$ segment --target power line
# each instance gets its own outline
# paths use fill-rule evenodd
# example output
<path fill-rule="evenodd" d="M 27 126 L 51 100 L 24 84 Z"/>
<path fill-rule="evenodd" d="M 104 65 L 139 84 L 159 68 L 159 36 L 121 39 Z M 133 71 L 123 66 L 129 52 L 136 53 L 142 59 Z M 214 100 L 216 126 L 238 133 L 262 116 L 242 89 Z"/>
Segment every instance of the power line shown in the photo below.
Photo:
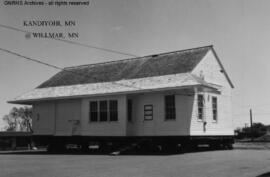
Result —
<path fill-rule="evenodd" d="M 115 53 L 119 54 L 124 55 L 135 57 L 139 57 L 136 55 L 132 54 L 118 51 L 110 49 L 100 47 L 86 44 L 81 43 L 67 40 L 55 38 L 50 38 L 48 39 L 52 39 L 63 42 L 75 45 L 83 46 L 84 47 L 93 48 L 98 50 L 102 50 L 108 52 Z M 71 72 L 73 71 L 67 70 L 66 69 L 47 63 L 43 62 L 39 60 L 33 59 L 11 51 L 6 49 L 0 48 L 0 50 L 1 50 L 10 54 L 12 54 L 22 58 L 24 58 L 31 61 L 41 64 L 61 70 Z M 0 24 L 0 27 L 16 31 L 26 33 L 31 33 L 32 35 L 32 32 L 31 32 L 17 28 L 6 25 Z M 114 80 L 112 83 L 119 85 L 130 87 L 138 89 L 142 89 L 141 88 L 133 86 L 125 85 L 126 84 L 116 83 Z M 80 73 L 76 73 L 76 74 L 80 74 L 81 75 Z M 87 77 L 89 77 L 88 75 Z"/>
<path fill-rule="evenodd" d="M 75 72 L 70 70 L 68 70 L 64 68 L 59 67 L 55 65 L 50 64 L 39 60 L 28 57 L 12 51 L 2 48 L 0 48 L 1 51 L 17 56 L 21 58 L 23 58 L 30 61 L 35 62 L 39 64 L 45 65 L 49 67 L 53 67 L 52 68 L 64 71 L 73 73 L 74 74 L 81 75 L 86 77 L 90 77 L 89 76 L 84 74 Z M 116 85 L 119 85 L 129 87 L 131 88 L 142 89 L 142 88 L 137 87 L 124 84 L 115 82 L 114 80 L 113 82 L 110 82 Z M 95 77 L 94 79 L 96 79 Z"/>
<path fill-rule="evenodd" d="M 51 64 L 43 62 L 39 60 L 30 58 L 31 57 L 24 56 L 18 53 L 2 48 L 0 48 L 0 50 L 10 54 L 15 55 L 22 58 L 38 63 L 44 65 L 60 70 L 65 70 L 65 69 Z"/>
<path fill-rule="evenodd" d="M 100 47 L 87 44 L 85 44 L 73 41 L 63 39 L 53 38 L 52 39 L 68 43 L 81 46 L 95 49 L 100 50 L 102 50 L 108 52 L 115 53 L 128 56 L 135 57 L 139 57 L 139 56 L 132 54 L 118 51 L 110 49 L 108 49 Z"/>
<path fill-rule="evenodd" d="M 16 31 L 27 33 L 28 33 L 28 31 L 17 28 L 5 25 L 1 24 L 0 23 L 0 27 L 13 30 Z"/>
<path fill-rule="evenodd" d="M 80 46 L 94 49 L 99 50 L 105 51 L 107 52 L 119 54 L 132 57 L 140 57 L 138 56 L 133 54 L 120 51 L 116 50 L 109 49 L 93 45 L 85 44 L 77 42 L 64 39 L 56 38 L 45 38 L 48 39 L 52 39 L 57 41 L 61 41 L 62 42 L 71 44 Z M 0 27 L 7 29 L 8 29 L 20 32 L 33 34 L 32 32 L 28 31 L 13 27 L 6 25 L 0 24 Z"/>
<path fill-rule="evenodd" d="M 21 58 L 23 58 L 27 60 L 29 60 L 33 62 L 35 62 L 39 64 L 45 65 L 49 67 L 53 67 L 52 68 L 64 71 L 73 73 L 78 75 L 85 76 L 87 75 L 83 75 L 83 74 L 68 70 L 64 68 L 59 67 L 55 65 L 50 64 L 39 60 L 28 57 L 12 51 L 6 49 L 0 48 L 0 50 L 13 55 L 17 56 Z M 87 77 L 89 77 L 88 75 Z"/>

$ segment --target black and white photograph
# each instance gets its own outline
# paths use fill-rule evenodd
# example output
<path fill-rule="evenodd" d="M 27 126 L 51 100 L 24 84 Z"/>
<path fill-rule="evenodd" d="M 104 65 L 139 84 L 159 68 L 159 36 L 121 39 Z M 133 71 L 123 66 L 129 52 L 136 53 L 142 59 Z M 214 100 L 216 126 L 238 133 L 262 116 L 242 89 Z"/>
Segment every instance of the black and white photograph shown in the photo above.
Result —
<path fill-rule="evenodd" d="M 270 177 L 270 22 L 270 1 L 266 0 L 95 0 L 1 0 L 0 5 L 0 168 L 0 177 L 233 177 Z"/>

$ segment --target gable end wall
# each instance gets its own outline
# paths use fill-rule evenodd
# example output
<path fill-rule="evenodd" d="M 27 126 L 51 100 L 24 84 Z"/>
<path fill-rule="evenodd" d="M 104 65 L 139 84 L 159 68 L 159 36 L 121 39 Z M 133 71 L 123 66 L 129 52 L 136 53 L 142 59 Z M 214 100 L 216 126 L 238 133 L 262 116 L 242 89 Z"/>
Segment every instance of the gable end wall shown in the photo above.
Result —
<path fill-rule="evenodd" d="M 193 75 L 199 76 L 202 74 L 206 82 L 222 86 L 220 94 L 207 92 L 208 93 L 204 93 L 205 103 L 204 117 L 206 122 L 205 131 L 204 128 L 203 121 L 199 121 L 198 118 L 197 95 L 195 95 L 194 99 L 194 109 L 191 120 L 190 135 L 233 135 L 232 111 L 232 106 L 231 108 L 232 101 L 232 97 L 231 95 L 232 89 L 225 75 L 221 71 L 222 69 L 214 55 L 211 49 L 206 55 L 202 61 L 196 66 L 192 72 Z M 212 105 L 212 97 L 217 96 L 218 118 L 217 122 L 213 122 Z"/>

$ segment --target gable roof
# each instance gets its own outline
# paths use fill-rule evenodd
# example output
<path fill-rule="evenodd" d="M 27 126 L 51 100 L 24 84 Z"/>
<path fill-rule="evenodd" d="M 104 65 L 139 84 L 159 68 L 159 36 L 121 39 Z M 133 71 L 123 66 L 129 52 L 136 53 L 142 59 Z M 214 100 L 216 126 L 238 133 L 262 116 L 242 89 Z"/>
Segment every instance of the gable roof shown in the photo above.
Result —
<path fill-rule="evenodd" d="M 36 88 L 43 88 L 83 84 L 106 82 L 118 81 L 128 79 L 133 79 L 149 77 L 166 75 L 182 73 L 186 73 L 192 71 L 199 62 L 201 61 L 208 51 L 212 49 L 212 46 L 205 46 L 191 49 L 153 55 L 143 57 L 128 59 L 109 62 L 78 66 L 66 68 L 55 75 L 48 80 L 43 83 Z"/>
<path fill-rule="evenodd" d="M 233 85 L 212 46 L 206 46 L 204 47 L 196 48 L 148 56 L 130 59 L 109 62 L 78 66 L 66 68 L 36 88 L 21 95 L 12 100 L 8 101 L 9 103 L 24 104 L 31 104 L 36 101 L 53 100 L 59 99 L 78 98 L 88 96 L 99 96 L 120 94 L 127 93 L 137 93 L 153 91 L 157 91 L 175 89 L 197 87 L 203 87 L 219 91 L 220 86 L 213 83 L 208 83 L 201 78 L 192 74 L 193 69 L 195 68 L 210 50 L 214 53 L 216 59 L 221 67 L 224 74 L 233 89 Z"/>

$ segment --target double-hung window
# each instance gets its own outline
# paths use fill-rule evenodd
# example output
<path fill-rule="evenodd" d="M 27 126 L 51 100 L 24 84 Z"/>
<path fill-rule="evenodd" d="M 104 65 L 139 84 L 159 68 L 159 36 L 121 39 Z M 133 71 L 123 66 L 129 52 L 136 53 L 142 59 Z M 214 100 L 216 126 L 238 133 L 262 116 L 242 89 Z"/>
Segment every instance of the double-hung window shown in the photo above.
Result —
<path fill-rule="evenodd" d="M 165 120 L 172 120 L 176 119 L 175 103 L 175 95 L 166 95 L 165 98 Z"/>
<path fill-rule="evenodd" d="M 217 105 L 217 97 L 212 97 L 212 111 L 213 121 L 217 122 L 215 121 L 217 121 L 217 115 L 218 117 L 217 112 L 217 108 L 218 110 Z"/>
<path fill-rule="evenodd" d="M 198 108 L 198 120 L 203 120 L 204 114 L 204 96 L 202 94 L 198 94 L 197 102 L 198 106 L 197 104 Z"/>
<path fill-rule="evenodd" d="M 90 122 L 101 122 L 114 121 L 118 121 L 118 104 L 117 100 L 103 100 L 99 101 L 90 101 L 89 104 L 89 118 Z"/>
<path fill-rule="evenodd" d="M 100 121 L 103 122 L 108 120 L 108 114 L 107 101 L 106 100 L 104 101 L 100 101 L 99 103 L 100 117 Z"/>

